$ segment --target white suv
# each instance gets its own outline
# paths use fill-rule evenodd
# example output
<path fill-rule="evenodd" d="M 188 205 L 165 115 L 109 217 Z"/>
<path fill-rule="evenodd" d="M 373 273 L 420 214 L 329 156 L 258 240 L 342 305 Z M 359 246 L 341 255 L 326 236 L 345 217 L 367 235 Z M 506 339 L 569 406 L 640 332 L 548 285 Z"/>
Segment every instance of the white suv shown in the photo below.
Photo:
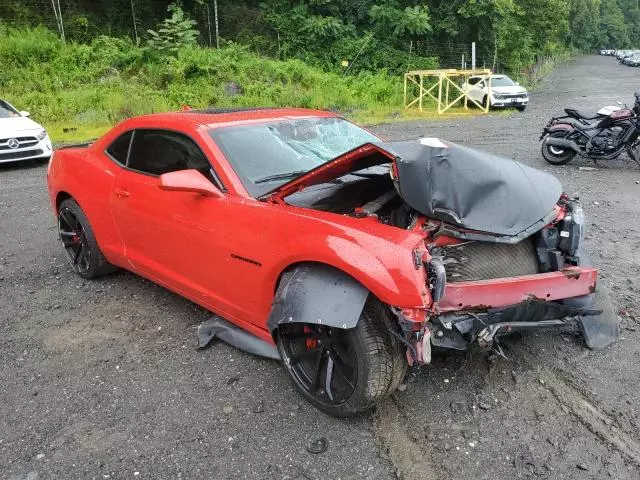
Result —
<path fill-rule="evenodd" d="M 462 89 L 467 93 L 468 97 L 485 106 L 490 98 L 490 107 L 500 107 L 515 108 L 523 112 L 528 105 L 529 95 L 526 89 L 505 75 L 491 75 L 491 92 L 489 92 L 488 81 L 487 77 L 481 76 L 471 76 L 468 81 L 464 83 Z"/>
<path fill-rule="evenodd" d="M 28 160 L 47 159 L 52 156 L 52 145 L 46 130 L 40 125 L 29 118 L 29 112 L 16 110 L 13 106 L 0 98 L 0 163 L 16 162 Z"/>

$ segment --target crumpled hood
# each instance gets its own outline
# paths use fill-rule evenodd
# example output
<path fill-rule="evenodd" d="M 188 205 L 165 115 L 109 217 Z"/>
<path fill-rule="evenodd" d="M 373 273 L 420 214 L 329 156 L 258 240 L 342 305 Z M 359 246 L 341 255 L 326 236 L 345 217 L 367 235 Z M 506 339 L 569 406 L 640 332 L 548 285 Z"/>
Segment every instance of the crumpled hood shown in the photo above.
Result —
<path fill-rule="evenodd" d="M 325 163 L 266 194 L 262 198 L 279 201 L 294 193 L 310 186 L 327 182 L 352 172 L 391 162 L 395 163 L 395 183 L 399 194 L 409 206 L 430 218 L 463 228 L 503 236 L 530 235 L 544 226 L 543 219 L 547 222 L 554 216 L 554 208 L 562 193 L 562 186 L 554 176 L 509 159 L 431 138 L 424 138 L 419 140 L 365 144 Z"/>
<path fill-rule="evenodd" d="M 429 217 L 464 228 L 500 235 L 515 236 L 530 228 L 552 212 L 562 193 L 562 187 L 559 181 L 553 176 L 510 159 L 479 151 L 448 142 L 444 143 L 436 139 L 421 139 L 423 140 L 388 143 L 382 147 L 394 154 L 397 174 L 396 186 L 400 195 L 409 206 Z"/>

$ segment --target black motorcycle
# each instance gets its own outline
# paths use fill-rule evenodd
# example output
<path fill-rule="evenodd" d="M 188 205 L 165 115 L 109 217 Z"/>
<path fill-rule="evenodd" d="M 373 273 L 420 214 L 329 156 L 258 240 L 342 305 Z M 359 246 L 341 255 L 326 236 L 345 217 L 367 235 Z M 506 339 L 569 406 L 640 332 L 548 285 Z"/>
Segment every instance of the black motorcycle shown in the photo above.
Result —
<path fill-rule="evenodd" d="M 540 140 L 542 140 L 542 155 L 549 164 L 560 165 L 568 164 L 576 155 L 595 160 L 610 160 L 615 159 L 625 152 L 640 165 L 640 153 L 638 149 L 640 145 L 640 91 L 635 96 L 635 103 L 632 109 L 625 108 L 612 112 L 609 116 L 586 118 L 582 115 L 577 115 L 577 111 L 568 108 L 565 116 L 552 118 L 544 128 Z"/>

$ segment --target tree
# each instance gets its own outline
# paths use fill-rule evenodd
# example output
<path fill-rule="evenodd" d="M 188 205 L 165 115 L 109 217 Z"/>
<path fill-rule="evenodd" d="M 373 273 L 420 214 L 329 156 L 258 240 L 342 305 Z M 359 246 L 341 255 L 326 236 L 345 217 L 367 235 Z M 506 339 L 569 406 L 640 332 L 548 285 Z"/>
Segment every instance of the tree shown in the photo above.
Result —
<path fill-rule="evenodd" d="M 396 36 L 401 36 L 405 35 L 414 36 L 425 34 L 431 30 L 429 11 L 427 5 L 406 6 L 403 9 L 397 1 L 392 1 L 385 5 L 373 5 L 370 10 L 370 15 L 373 21 L 384 31 L 391 32 Z"/>
<path fill-rule="evenodd" d="M 598 47 L 599 29 L 600 0 L 571 0 L 569 14 L 570 36 L 569 34 L 570 44 L 581 51 L 589 51 Z"/>
<path fill-rule="evenodd" d="M 164 20 L 159 26 L 157 30 L 147 30 L 150 36 L 148 42 L 148 46 L 152 49 L 161 52 L 176 52 L 183 46 L 196 44 L 199 33 L 195 28 L 197 22 L 188 18 L 178 3 L 171 3 L 167 9 L 171 13 L 171 17 Z"/>
<path fill-rule="evenodd" d="M 625 19 L 617 0 L 601 0 L 600 10 L 599 39 L 600 47 L 607 48 L 622 48 L 630 45 L 629 26 L 625 23 Z"/>

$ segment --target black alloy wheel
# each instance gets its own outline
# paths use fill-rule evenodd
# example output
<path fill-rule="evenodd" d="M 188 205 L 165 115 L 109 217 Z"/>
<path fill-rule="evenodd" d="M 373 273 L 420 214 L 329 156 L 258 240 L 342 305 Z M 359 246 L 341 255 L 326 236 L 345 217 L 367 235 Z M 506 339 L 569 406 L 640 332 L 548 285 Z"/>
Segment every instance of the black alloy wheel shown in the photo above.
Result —
<path fill-rule="evenodd" d="M 88 273 L 91 263 L 91 253 L 88 241 L 82 225 L 72 210 L 68 207 L 62 207 L 59 212 L 58 221 L 59 234 L 69 261 L 74 270 L 81 275 Z"/>
<path fill-rule="evenodd" d="M 61 202 L 58 211 L 58 231 L 68 260 L 75 273 L 87 279 L 96 278 L 113 272 L 118 269 L 107 261 L 99 247 L 89 221 L 83 211 L 75 200 L 68 198 Z"/>
<path fill-rule="evenodd" d="M 337 406 L 345 403 L 354 392 L 358 377 L 358 369 L 356 353 L 348 338 L 349 331 L 320 325 L 294 324 L 284 326 L 280 332 L 281 351 L 284 359 L 297 385 L 305 391 L 319 403 L 329 406 Z"/>
<path fill-rule="evenodd" d="M 398 331 L 398 324 L 391 316 L 389 308 L 370 295 L 355 327 L 347 329 L 332 327 L 327 325 L 294 323 L 281 325 L 276 332 L 277 346 L 285 368 L 299 391 L 310 403 L 323 412 L 336 417 L 347 417 L 369 410 L 397 389 L 406 374 L 407 368 L 406 348 L 392 332 Z"/>

